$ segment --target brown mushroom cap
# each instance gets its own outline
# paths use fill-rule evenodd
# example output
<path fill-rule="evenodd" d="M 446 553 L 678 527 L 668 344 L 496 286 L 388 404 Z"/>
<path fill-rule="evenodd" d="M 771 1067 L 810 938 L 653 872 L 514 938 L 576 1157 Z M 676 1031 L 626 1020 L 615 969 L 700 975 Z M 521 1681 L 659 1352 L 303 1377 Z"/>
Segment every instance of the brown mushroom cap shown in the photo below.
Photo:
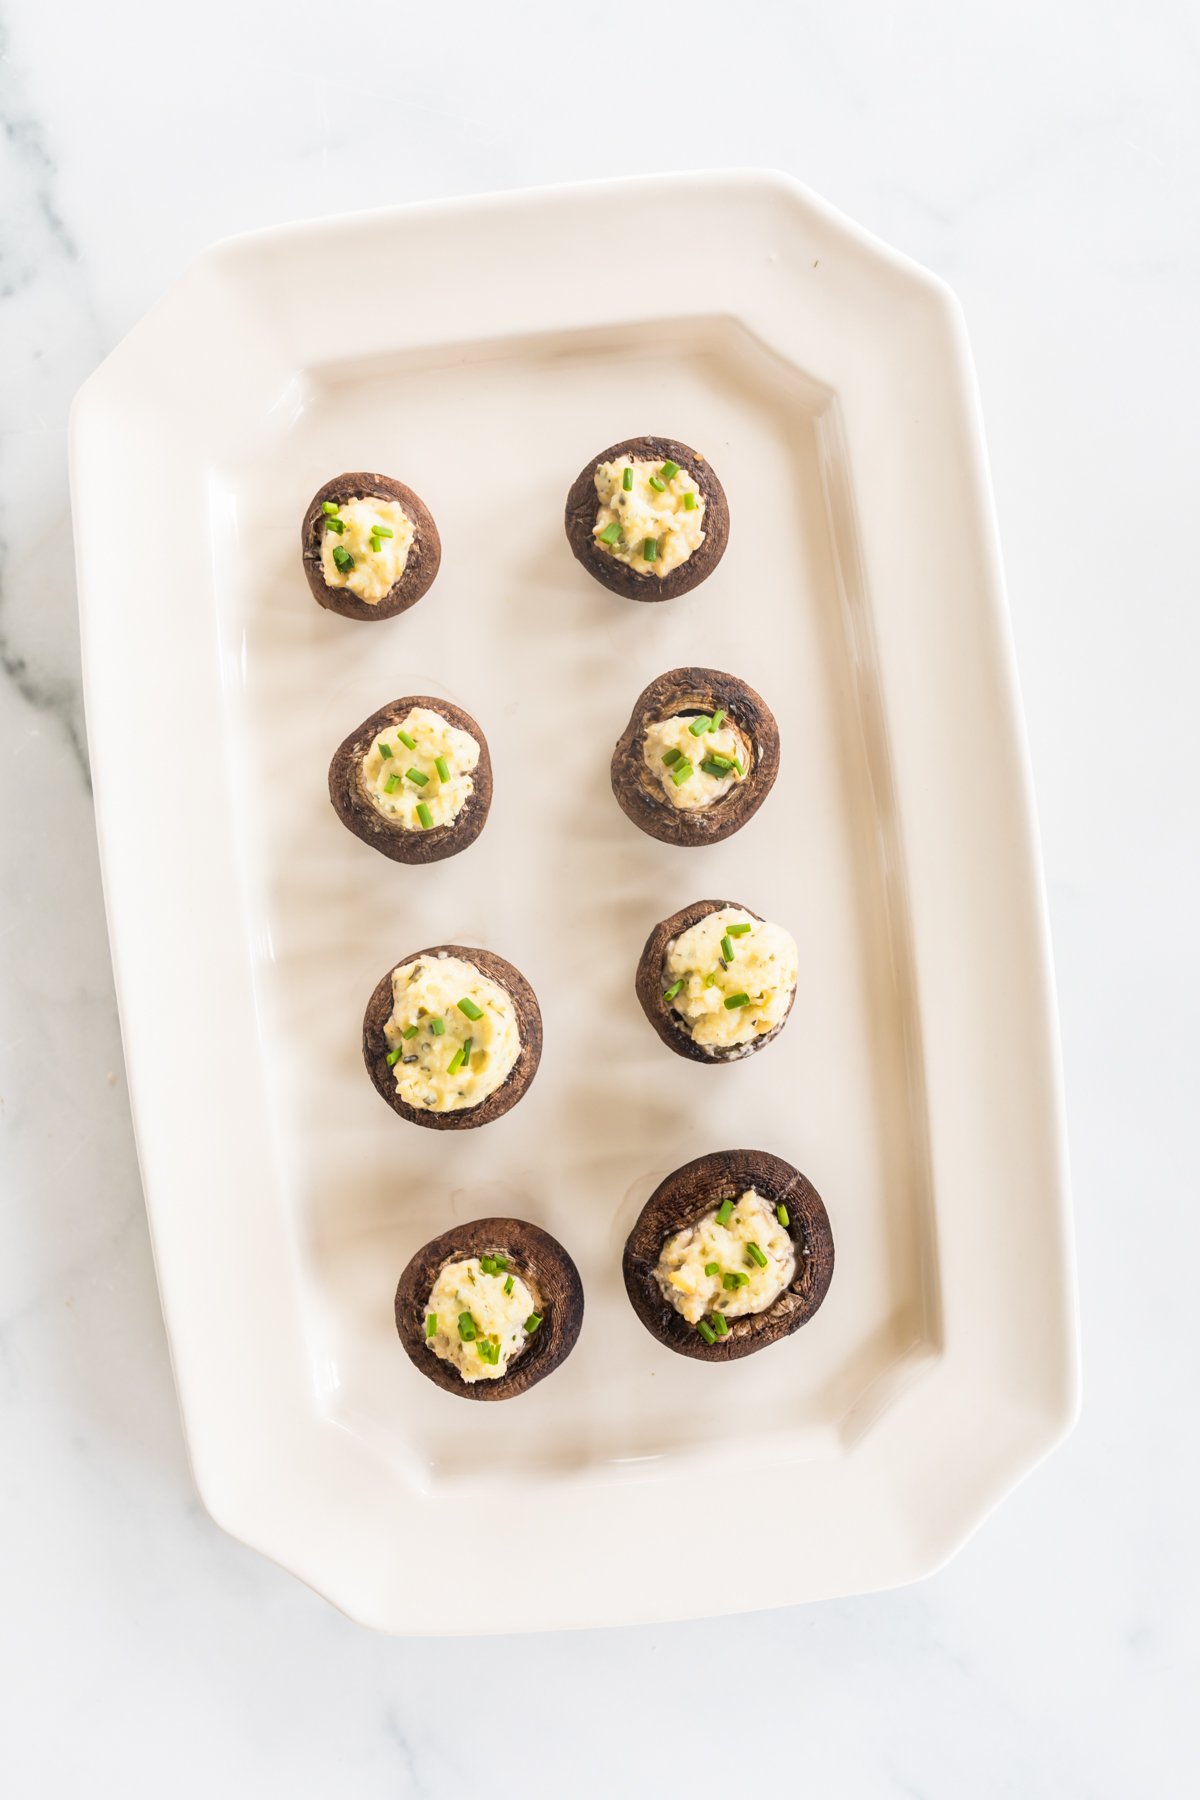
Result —
<path fill-rule="evenodd" d="M 445 1391 L 471 1400 L 496 1401 L 522 1394 L 555 1370 L 572 1350 L 580 1332 L 584 1310 L 584 1291 L 576 1265 L 564 1247 L 546 1231 L 524 1220 L 491 1217 L 456 1226 L 425 1244 L 410 1260 L 400 1278 L 395 1297 L 395 1322 L 404 1349 L 420 1372 Z M 454 1365 L 436 1356 L 425 1344 L 426 1304 L 441 1270 L 450 1263 L 496 1253 L 507 1255 L 509 1266 L 529 1287 L 543 1322 L 511 1361 L 504 1375 L 471 1383 L 464 1381 Z"/>
<path fill-rule="evenodd" d="M 760 914 L 734 900 L 708 899 L 692 903 L 656 925 L 649 935 L 640 957 L 636 977 L 636 992 L 645 1014 L 664 1043 L 678 1054 L 708 1065 L 719 1065 L 739 1060 L 759 1050 L 774 1039 L 787 1023 L 795 998 L 794 989 L 783 1019 L 771 1030 L 745 1044 L 709 1050 L 696 1043 L 681 1016 L 664 998 L 663 966 L 668 944 L 712 913 L 727 908 L 737 909 L 762 922 Z"/>
<path fill-rule="evenodd" d="M 524 976 L 505 959 L 485 949 L 446 944 L 406 954 L 389 967 L 370 995 L 363 1021 L 363 1056 L 373 1084 L 384 1100 L 402 1117 L 418 1125 L 440 1130 L 476 1128 L 500 1117 L 516 1105 L 532 1081 L 540 1060 L 543 1038 L 541 1014 L 535 994 Z M 520 1045 L 517 1059 L 504 1082 L 478 1105 L 445 1113 L 410 1106 L 397 1092 L 393 1071 L 386 1061 L 389 1047 L 383 1030 L 393 1010 L 392 976 L 396 968 L 420 958 L 434 959 L 442 954 L 464 960 L 507 991 L 515 1007 Z"/>
<path fill-rule="evenodd" d="M 685 667 L 660 675 L 639 694 L 628 723 L 613 752 L 610 777 L 614 795 L 627 816 L 644 831 L 660 841 L 687 846 L 714 844 L 732 835 L 752 817 L 769 794 L 779 769 L 779 733 L 774 717 L 762 697 L 738 677 L 707 668 Z M 679 715 L 710 714 L 723 707 L 730 722 L 749 744 L 752 759 L 745 778 L 708 807 L 691 811 L 672 807 L 656 774 L 644 761 L 644 734 L 649 726 Z"/>
<path fill-rule="evenodd" d="M 448 701 L 427 696 L 407 696 L 386 705 L 360 724 L 341 744 L 331 760 L 328 779 L 330 799 L 344 825 L 361 840 L 393 860 L 408 864 L 433 863 L 458 853 L 475 841 L 485 825 L 492 798 L 493 782 L 489 751 L 483 732 L 471 715 Z M 453 821 L 427 830 L 412 830 L 389 820 L 372 805 L 361 782 L 361 764 L 377 734 L 400 723 L 416 706 L 436 712 L 452 726 L 470 734 L 479 743 L 480 757 L 472 776 L 473 789 Z"/>
<path fill-rule="evenodd" d="M 725 551 L 729 533 L 728 503 L 721 483 L 705 459 L 684 443 L 659 437 L 642 436 L 613 445 L 589 461 L 572 484 L 567 497 L 565 513 L 566 534 L 574 555 L 600 583 L 626 598 L 648 602 L 665 601 L 692 590 L 714 570 Z M 625 455 L 635 460 L 673 460 L 694 479 L 705 502 L 703 542 L 685 561 L 662 577 L 639 573 L 598 545 L 593 535 L 598 504 L 594 481 L 597 466 Z"/>
<path fill-rule="evenodd" d="M 315 494 L 304 515 L 301 534 L 302 563 L 313 596 L 322 607 L 354 620 L 375 621 L 391 618 L 407 610 L 425 594 L 438 572 L 441 552 L 440 538 L 431 514 L 417 495 L 404 484 L 379 473 L 355 472 L 342 474 L 323 485 Z M 331 500 L 339 505 L 364 496 L 397 503 L 414 525 L 414 536 L 402 575 L 380 602 L 372 604 L 361 599 L 350 587 L 331 586 L 326 582 L 322 565 L 323 503 Z"/>
<path fill-rule="evenodd" d="M 757 1150 L 728 1150 L 702 1156 L 677 1169 L 660 1184 L 643 1207 L 626 1242 L 623 1259 L 624 1280 L 631 1304 L 645 1327 L 668 1348 L 700 1360 L 724 1362 L 744 1357 L 794 1332 L 811 1318 L 823 1301 L 833 1275 L 834 1247 L 829 1219 L 822 1199 L 805 1176 L 784 1160 Z M 796 1271 L 791 1283 L 765 1311 L 728 1320 L 730 1333 L 709 1345 L 663 1295 L 654 1276 L 665 1242 L 675 1232 L 695 1223 L 727 1197 L 739 1196 L 752 1188 L 773 1207 L 785 1203 L 789 1218 L 788 1231 L 796 1250 Z"/>

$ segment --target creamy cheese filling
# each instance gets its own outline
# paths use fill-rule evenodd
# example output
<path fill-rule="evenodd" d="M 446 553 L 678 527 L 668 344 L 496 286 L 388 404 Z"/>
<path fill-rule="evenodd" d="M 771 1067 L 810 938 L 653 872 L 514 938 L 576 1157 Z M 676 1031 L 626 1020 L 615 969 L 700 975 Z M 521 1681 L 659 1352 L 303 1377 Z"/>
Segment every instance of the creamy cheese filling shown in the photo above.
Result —
<path fill-rule="evenodd" d="M 474 1257 L 447 1265 L 441 1271 L 430 1294 L 425 1311 L 425 1340 L 427 1349 L 442 1360 L 452 1363 L 466 1382 L 495 1379 L 505 1374 L 511 1360 L 519 1354 L 532 1332 L 528 1328 L 537 1315 L 533 1296 L 524 1281 L 511 1269 L 503 1252 L 496 1252 L 482 1259 Z"/>
<path fill-rule="evenodd" d="M 472 773 L 480 760 L 480 746 L 472 735 L 455 727 L 431 708 L 414 707 L 398 725 L 386 727 L 374 739 L 361 764 L 360 781 L 369 802 L 382 816 L 408 830 L 428 829 L 452 823 L 474 788 Z"/>
<path fill-rule="evenodd" d="M 384 1029 L 398 1094 L 411 1107 L 441 1112 L 455 1111 L 479 1105 L 503 1083 L 515 1064 L 521 1047 L 516 1011 L 510 995 L 468 961 L 443 954 L 402 964 L 392 973 L 393 1009 Z"/>
<path fill-rule="evenodd" d="M 679 566 L 704 542 L 703 522 L 706 503 L 694 478 L 678 465 L 623 456 L 616 461 L 597 465 L 594 480 L 599 504 L 592 536 L 604 551 L 641 573 L 662 578 Z"/>
<path fill-rule="evenodd" d="M 775 924 L 757 920 L 739 908 L 724 908 L 710 914 L 668 944 L 663 967 L 663 988 L 671 1006 L 688 1026 L 695 1043 L 712 1050 L 748 1045 L 780 1024 L 785 1017 L 798 978 L 798 951 L 790 934 Z"/>
<path fill-rule="evenodd" d="M 775 1211 L 753 1188 L 734 1200 L 733 1196 L 692 1225 L 673 1234 L 665 1242 L 654 1274 L 664 1298 L 691 1323 L 696 1324 L 706 1315 L 723 1314 L 731 1318 L 765 1311 L 789 1285 L 797 1269 L 794 1244 Z"/>
<path fill-rule="evenodd" d="M 644 762 L 660 785 L 668 802 L 677 809 L 698 810 L 708 807 L 728 793 L 750 770 L 750 752 L 746 741 L 738 730 L 726 722 L 713 731 L 709 715 L 679 715 L 650 724 L 645 730 L 643 750 Z M 708 726 L 697 734 L 692 726 Z"/>
<path fill-rule="evenodd" d="M 414 538 L 414 525 L 397 502 L 368 497 L 351 499 L 339 504 L 332 514 L 326 513 L 321 546 L 322 571 L 327 586 L 348 588 L 367 604 L 378 604 L 402 576 Z"/>

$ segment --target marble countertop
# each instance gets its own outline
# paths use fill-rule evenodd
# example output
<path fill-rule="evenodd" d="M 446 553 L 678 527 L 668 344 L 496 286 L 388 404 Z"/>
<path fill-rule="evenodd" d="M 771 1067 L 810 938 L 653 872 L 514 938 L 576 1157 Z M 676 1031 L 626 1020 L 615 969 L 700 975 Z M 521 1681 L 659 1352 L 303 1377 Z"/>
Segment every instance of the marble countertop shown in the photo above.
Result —
<path fill-rule="evenodd" d="M 0 1504 L 6 1567 L 0 1658 L 6 1704 L 3 1759 L 13 1795 L 329 1796 L 603 1794 L 789 1783 L 838 1800 L 1165 1797 L 1195 1792 L 1197 1388 L 1195 1118 L 1198 1059 L 1196 514 L 1200 288 L 1200 25 L 1186 0 L 1055 7 L 762 5 L 736 18 L 712 0 L 666 14 L 592 13 L 552 6 L 364 7 L 354 16 L 305 0 L 218 0 L 191 12 L 132 0 L 51 8 L 10 0 L 0 25 L 3 430 L 0 493 L 0 741 L 4 770 L 0 936 Z M 940 1575 L 907 1591 L 723 1622 L 473 1643 L 388 1641 L 369 1635 L 211 1525 L 192 1491 L 181 1439 L 133 1149 L 97 869 L 81 703 L 65 449 L 66 411 L 77 384 L 201 247 L 232 231 L 352 207 L 646 169 L 778 165 L 948 280 L 964 300 L 982 387 L 1038 797 L 1060 991 L 1079 1244 L 1086 1387 L 1082 1424 Z M 787 1555 L 785 1520 L 755 1520 L 765 1554 Z M 136 516 L 118 525 L 137 556 Z"/>

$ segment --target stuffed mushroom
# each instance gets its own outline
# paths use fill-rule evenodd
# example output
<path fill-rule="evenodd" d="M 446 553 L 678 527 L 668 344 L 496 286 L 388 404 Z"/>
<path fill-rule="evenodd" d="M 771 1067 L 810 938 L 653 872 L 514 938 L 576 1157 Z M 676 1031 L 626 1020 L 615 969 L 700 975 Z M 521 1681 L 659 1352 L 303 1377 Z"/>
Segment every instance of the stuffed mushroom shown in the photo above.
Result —
<path fill-rule="evenodd" d="M 418 496 L 402 483 L 382 474 L 362 472 L 341 474 L 320 488 L 306 511 L 302 527 L 302 561 L 310 589 L 320 606 L 349 618 L 366 621 L 384 620 L 405 611 L 423 596 L 437 575 L 441 551 L 439 534 L 430 513 Z"/>
<path fill-rule="evenodd" d="M 469 714 L 447 701 L 424 696 L 409 696 L 393 702 L 368 718 L 342 742 L 331 761 L 328 780 L 331 802 L 345 826 L 360 839 L 393 860 L 409 864 L 434 862 L 458 853 L 476 840 L 486 821 L 492 797 L 492 775 L 487 743 L 479 726 Z"/>
<path fill-rule="evenodd" d="M 501 1117 L 521 1099 L 537 1071 L 542 1045 L 542 1022 L 537 1000 L 528 982 L 508 961 L 486 950 L 447 944 L 415 953 L 394 966 L 379 981 L 368 1002 L 363 1025 L 363 1058 L 377 1091 L 397 1113 L 411 1122 L 435 1129 L 469 1129 Z"/>
<path fill-rule="evenodd" d="M 640 1213 L 624 1249 L 623 1274 L 631 1305 L 646 1328 L 671 1350 L 709 1362 L 734 1361 L 790 1334 L 809 1320 L 821 1305 L 833 1277 L 834 1247 L 828 1215 L 820 1197 L 806 1177 L 784 1160 L 761 1151 L 733 1150 L 702 1156 L 676 1170 L 659 1185 Z"/>
<path fill-rule="evenodd" d="M 722 485 L 704 457 L 681 442 L 645 435 L 611 446 L 584 467 L 568 492 L 565 517 L 566 533 L 574 555 L 597 580 L 623 597 L 643 601 L 663 601 L 693 589 L 711 573 L 723 556 L 729 533 L 728 505 Z"/>
<path fill-rule="evenodd" d="M 414 1255 L 401 1275 L 395 1298 L 395 1322 L 403 1347 L 416 1367 L 444 1391 L 474 1400 L 501 1400 L 523 1393 L 555 1370 L 575 1345 L 582 1323 L 585 1299 L 578 1271 L 568 1252 L 549 1233 L 525 1221 L 507 1218 L 483 1218 L 458 1226 L 433 1239 Z"/>
<path fill-rule="evenodd" d="M 712 899 L 693 903 L 657 925 L 648 938 L 638 965 L 636 991 L 644 1011 L 663 1042 L 677 1053 L 697 1061 L 716 1064 L 736 1061 L 760 1049 L 782 1030 L 794 1002 L 798 973 L 798 951 L 790 933 L 735 902 Z"/>
<path fill-rule="evenodd" d="M 661 841 L 687 846 L 717 843 L 732 835 L 754 815 L 771 790 L 779 768 L 779 734 L 773 715 L 761 697 L 741 679 L 715 670 L 687 666 L 659 676 L 640 695 L 612 757 L 611 779 L 614 795 L 627 816 L 646 833 Z"/>

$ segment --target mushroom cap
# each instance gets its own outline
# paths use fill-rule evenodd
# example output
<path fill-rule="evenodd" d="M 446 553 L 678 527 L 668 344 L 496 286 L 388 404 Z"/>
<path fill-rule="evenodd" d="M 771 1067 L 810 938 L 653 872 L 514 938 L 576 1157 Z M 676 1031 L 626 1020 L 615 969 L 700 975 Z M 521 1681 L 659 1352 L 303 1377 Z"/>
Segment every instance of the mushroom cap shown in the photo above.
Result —
<path fill-rule="evenodd" d="M 664 999 L 662 968 L 668 944 L 712 913 L 728 908 L 742 911 L 762 923 L 762 916 L 740 902 L 727 899 L 707 899 L 691 903 L 655 926 L 647 938 L 638 963 L 635 984 L 637 996 L 646 1016 L 663 1042 L 676 1053 L 707 1065 L 721 1065 L 740 1060 L 760 1050 L 781 1032 L 790 1017 L 795 998 L 794 988 L 783 1018 L 769 1031 L 744 1044 L 709 1050 L 698 1044 L 673 1006 Z"/>
<path fill-rule="evenodd" d="M 486 823 L 494 789 L 489 749 L 483 733 L 472 716 L 449 701 L 428 696 L 407 696 L 387 704 L 355 728 L 336 750 L 330 764 L 328 779 L 330 799 L 341 820 L 355 836 L 394 861 L 409 864 L 432 863 L 456 854 L 474 842 Z M 479 761 L 472 774 L 473 788 L 456 817 L 448 823 L 425 830 L 412 830 L 389 822 L 370 802 L 359 780 L 360 765 L 375 737 L 385 728 L 399 724 L 417 706 L 439 713 L 451 725 L 470 734 L 479 743 Z"/>
<path fill-rule="evenodd" d="M 598 581 L 622 597 L 645 602 L 665 601 L 692 590 L 714 570 L 726 550 L 729 532 L 729 508 L 722 484 L 704 457 L 681 441 L 641 435 L 611 446 L 587 462 L 569 489 L 565 511 L 565 529 L 573 554 Z M 666 576 L 642 575 L 598 545 L 593 535 L 598 503 L 594 482 L 596 467 L 624 455 L 634 460 L 674 461 L 694 479 L 705 501 L 703 543 Z"/>
<path fill-rule="evenodd" d="M 314 597 L 322 607 L 352 619 L 369 622 L 391 618 L 407 610 L 425 594 L 439 570 L 441 551 L 440 536 L 431 514 L 418 496 L 406 485 L 380 473 L 348 472 L 329 480 L 316 492 L 305 513 L 301 530 L 301 550 L 305 574 Z M 331 500 L 339 505 L 364 496 L 398 503 L 414 526 L 414 536 L 401 577 L 381 600 L 373 604 L 362 600 L 351 588 L 330 586 L 325 579 L 322 563 L 323 503 Z"/>

